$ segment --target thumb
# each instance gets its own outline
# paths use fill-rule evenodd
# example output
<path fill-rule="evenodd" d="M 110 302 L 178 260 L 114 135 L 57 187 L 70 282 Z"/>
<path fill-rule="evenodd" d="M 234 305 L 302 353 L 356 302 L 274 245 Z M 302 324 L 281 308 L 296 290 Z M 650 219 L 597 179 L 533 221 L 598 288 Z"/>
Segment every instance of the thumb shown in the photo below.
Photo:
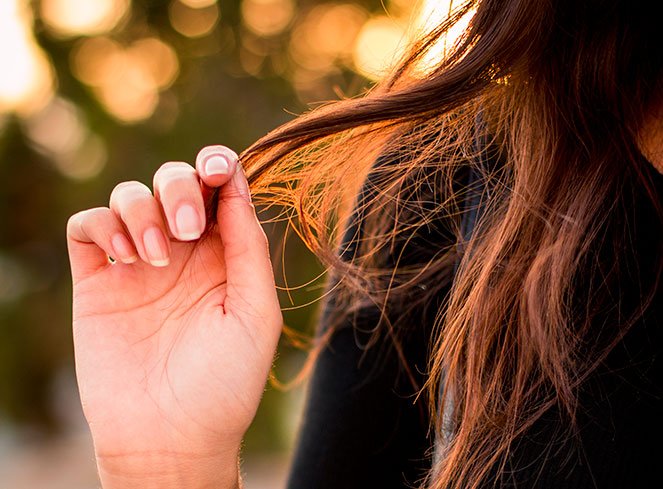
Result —
<path fill-rule="evenodd" d="M 217 211 L 217 220 L 218 230 L 223 244 L 227 278 L 227 293 L 225 305 L 226 312 L 237 315 L 241 319 L 262 325 L 266 324 L 271 325 L 276 330 L 274 339 L 278 339 L 282 323 L 282 319 L 272 269 L 267 238 L 257 216 L 253 205 L 247 180 L 241 164 L 236 154 L 223 146 L 205 148 L 198 156 L 197 160 L 202 158 L 209 159 L 213 148 L 219 148 L 219 156 L 228 160 L 228 167 L 234 170 L 228 180 L 220 187 Z"/>

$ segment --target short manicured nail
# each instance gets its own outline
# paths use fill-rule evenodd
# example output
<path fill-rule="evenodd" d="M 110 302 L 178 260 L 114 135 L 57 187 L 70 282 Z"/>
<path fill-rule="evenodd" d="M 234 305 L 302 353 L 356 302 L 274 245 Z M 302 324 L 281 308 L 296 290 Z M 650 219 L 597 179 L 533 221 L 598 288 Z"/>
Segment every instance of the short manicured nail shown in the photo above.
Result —
<path fill-rule="evenodd" d="M 165 236 L 160 229 L 156 227 L 152 227 L 145 231 L 143 237 L 143 242 L 148 260 L 153 266 L 160 267 L 164 267 L 169 264 L 168 247 Z"/>
<path fill-rule="evenodd" d="M 118 233 L 113 236 L 111 240 L 111 244 L 115 253 L 114 258 L 126 264 L 130 264 L 137 261 L 138 257 L 133 247 L 125 235 Z"/>
<path fill-rule="evenodd" d="M 229 168 L 229 164 L 227 159 L 223 156 L 219 154 L 215 154 L 206 158 L 204 167 L 205 169 L 205 173 L 209 176 L 219 175 L 223 175 L 228 174 Z"/>
<path fill-rule="evenodd" d="M 202 223 L 196 210 L 190 204 L 184 204 L 176 211 L 175 222 L 179 239 L 186 241 L 198 239 L 201 235 L 202 231 Z"/>

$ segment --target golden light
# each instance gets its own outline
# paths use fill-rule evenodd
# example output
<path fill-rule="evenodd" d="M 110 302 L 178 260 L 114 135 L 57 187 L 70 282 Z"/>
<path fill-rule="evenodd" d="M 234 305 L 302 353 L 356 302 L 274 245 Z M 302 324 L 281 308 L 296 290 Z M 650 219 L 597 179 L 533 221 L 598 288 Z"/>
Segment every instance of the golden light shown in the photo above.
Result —
<path fill-rule="evenodd" d="M 411 34 L 419 35 L 423 32 L 429 32 L 449 17 L 453 10 L 464 4 L 462 1 L 454 0 L 425 0 L 420 6 L 415 24 L 418 28 Z M 425 71 L 438 65 L 442 59 L 448 55 L 450 51 L 466 30 L 475 12 L 475 8 L 466 13 L 460 20 L 449 29 L 446 33 L 424 56 L 420 68 Z"/>
<path fill-rule="evenodd" d="M 33 115 L 24 121 L 25 133 L 36 149 L 41 152 L 50 156 L 63 156 L 72 154 L 80 147 L 87 135 L 87 128 L 82 119 L 80 112 L 74 104 L 61 98 L 57 97 L 52 100 L 50 104 L 37 114 Z"/>
<path fill-rule="evenodd" d="M 244 23 L 248 29 L 259 36 L 268 37 L 282 33 L 292 20 L 294 16 L 295 10 L 293 0 L 243 0 L 241 4 L 241 12 Z"/>
<path fill-rule="evenodd" d="M 51 31 L 60 36 L 69 37 L 81 35 L 97 35 L 110 31 L 122 20 L 129 10 L 130 0 L 42 0 L 40 14 L 44 22 Z"/>
<path fill-rule="evenodd" d="M 390 69 L 403 53 L 407 45 L 405 25 L 396 21 L 395 19 L 384 16 L 378 16 L 365 23 L 358 36 L 354 47 L 353 56 L 354 65 L 357 70 L 369 79 L 378 80 Z"/>
<path fill-rule="evenodd" d="M 208 7 L 217 3 L 217 0 L 180 0 L 183 4 L 189 7 L 194 8 L 203 8 Z"/>
<path fill-rule="evenodd" d="M 345 61 L 351 58 L 352 51 L 356 38 L 367 18 L 368 14 L 365 10 L 353 4 L 323 4 L 312 9 L 293 31 L 290 44 L 290 53 L 297 64 L 305 68 L 316 71 L 325 71 L 331 68 L 337 59 Z"/>
<path fill-rule="evenodd" d="M 175 30 L 186 37 L 195 38 L 202 37 L 211 33 L 214 28 L 217 24 L 219 19 L 219 10 L 216 2 L 212 2 L 207 5 L 196 6 L 192 6 L 182 0 L 173 0 L 169 6 L 169 17 L 171 24 Z"/>
<path fill-rule="evenodd" d="M 2 0 L 0 4 L 0 64 L 3 68 L 3 72 L 0 76 L 0 112 L 14 112 L 25 116 L 38 111 L 47 104 L 52 97 L 54 92 L 55 76 L 51 65 L 44 52 L 40 49 L 32 35 L 32 14 L 26 2 L 18 0 Z"/>
<path fill-rule="evenodd" d="M 23 121 L 24 131 L 33 148 L 48 157 L 60 173 L 69 178 L 80 180 L 88 179 L 97 175 L 105 166 L 107 159 L 107 152 L 105 143 L 100 137 L 90 132 L 79 109 L 72 102 L 56 96 L 44 109 Z"/>
<path fill-rule="evenodd" d="M 160 89 L 164 89 L 170 87 L 179 73 L 179 62 L 175 50 L 168 44 L 156 37 L 148 37 L 135 42 L 128 48 L 128 55 L 134 58 L 136 64 L 142 66 L 149 73 L 153 80 L 155 85 Z"/>
<path fill-rule="evenodd" d="M 420 7 L 422 0 L 389 0 L 387 7 L 390 15 L 394 15 L 401 18 L 405 18 L 407 16 L 414 10 Z M 425 3 L 431 0 L 423 0 Z"/>
<path fill-rule="evenodd" d="M 108 159 L 108 154 L 106 145 L 100 137 L 94 134 L 90 134 L 74 154 L 69 157 L 62 157 L 54 159 L 55 166 L 61 173 L 69 178 L 76 180 L 86 180 L 95 177 L 102 171 L 106 164 Z"/>
<path fill-rule="evenodd" d="M 96 90 L 96 95 L 107 111 L 121 121 L 131 123 L 137 122 L 149 118 L 155 110 L 159 99 L 156 82 L 144 65 L 137 63 L 134 57 L 124 54 L 113 59 L 108 72 L 114 72 L 112 77 Z"/>
<path fill-rule="evenodd" d="M 112 69 L 119 61 L 114 58 L 123 55 L 123 49 L 120 44 L 106 37 L 94 37 L 96 38 L 85 39 L 78 43 L 72 52 L 71 64 L 72 72 L 79 80 L 88 85 L 95 87 L 101 86 L 115 78 Z"/>
<path fill-rule="evenodd" d="M 136 122 L 149 118 L 154 111 L 159 100 L 159 92 L 171 86 L 179 74 L 179 64 L 177 56 L 173 48 L 162 40 L 155 37 L 149 37 L 138 40 L 126 47 L 108 38 L 100 37 L 82 40 L 73 51 L 71 62 L 74 75 L 84 83 L 93 88 L 95 94 L 104 107 L 112 115 L 123 122 Z"/>

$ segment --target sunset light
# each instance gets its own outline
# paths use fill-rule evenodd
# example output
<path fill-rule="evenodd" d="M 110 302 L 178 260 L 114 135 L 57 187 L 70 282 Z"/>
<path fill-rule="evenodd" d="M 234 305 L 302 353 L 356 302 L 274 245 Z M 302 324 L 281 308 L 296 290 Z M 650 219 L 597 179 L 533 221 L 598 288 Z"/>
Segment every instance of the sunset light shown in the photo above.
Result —
<path fill-rule="evenodd" d="M 246 26 L 256 34 L 263 36 L 272 36 L 281 33 L 290 23 L 295 13 L 295 8 L 293 0 L 243 0 L 241 6 L 241 13 Z"/>
<path fill-rule="evenodd" d="M 403 53 L 406 46 L 406 27 L 391 17 L 384 16 L 374 18 L 365 23 L 358 36 L 353 55 L 354 64 L 357 70 L 368 78 L 377 80 L 383 77 L 385 73 L 398 59 Z"/>
<path fill-rule="evenodd" d="M 29 114 L 37 111 L 47 103 L 53 95 L 54 85 L 54 76 L 52 68 L 46 56 L 37 44 L 31 31 L 33 20 L 28 4 L 20 0 L 2 0 L 0 4 L 0 64 L 3 68 L 0 78 L 0 112 L 16 112 L 20 114 Z"/>
<path fill-rule="evenodd" d="M 217 24 L 220 14 L 218 6 L 215 2 L 203 1 L 191 1 L 173 0 L 169 7 L 169 17 L 171 24 L 175 30 L 186 37 L 195 38 L 201 37 L 210 34 Z"/>
<path fill-rule="evenodd" d="M 126 14 L 130 5 L 129 0 L 41 0 L 41 16 L 47 26 L 56 34 L 63 36 L 94 35 L 108 32 L 118 24 Z"/>

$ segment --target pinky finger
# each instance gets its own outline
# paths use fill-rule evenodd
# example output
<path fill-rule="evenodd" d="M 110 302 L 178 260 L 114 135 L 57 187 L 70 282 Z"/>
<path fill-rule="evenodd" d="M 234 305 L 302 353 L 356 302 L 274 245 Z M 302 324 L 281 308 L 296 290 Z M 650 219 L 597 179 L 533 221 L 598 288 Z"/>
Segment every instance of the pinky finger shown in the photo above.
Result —
<path fill-rule="evenodd" d="M 75 248 L 86 245 L 89 247 L 93 245 L 101 249 L 104 253 L 98 253 L 98 260 L 102 255 L 107 264 L 107 257 L 110 256 L 117 261 L 127 264 L 137 262 L 138 256 L 135 246 L 128 237 L 125 229 L 116 214 L 106 207 L 100 207 L 79 212 L 70 218 L 67 228 L 68 240 L 72 246 L 72 250 L 75 254 Z"/>

